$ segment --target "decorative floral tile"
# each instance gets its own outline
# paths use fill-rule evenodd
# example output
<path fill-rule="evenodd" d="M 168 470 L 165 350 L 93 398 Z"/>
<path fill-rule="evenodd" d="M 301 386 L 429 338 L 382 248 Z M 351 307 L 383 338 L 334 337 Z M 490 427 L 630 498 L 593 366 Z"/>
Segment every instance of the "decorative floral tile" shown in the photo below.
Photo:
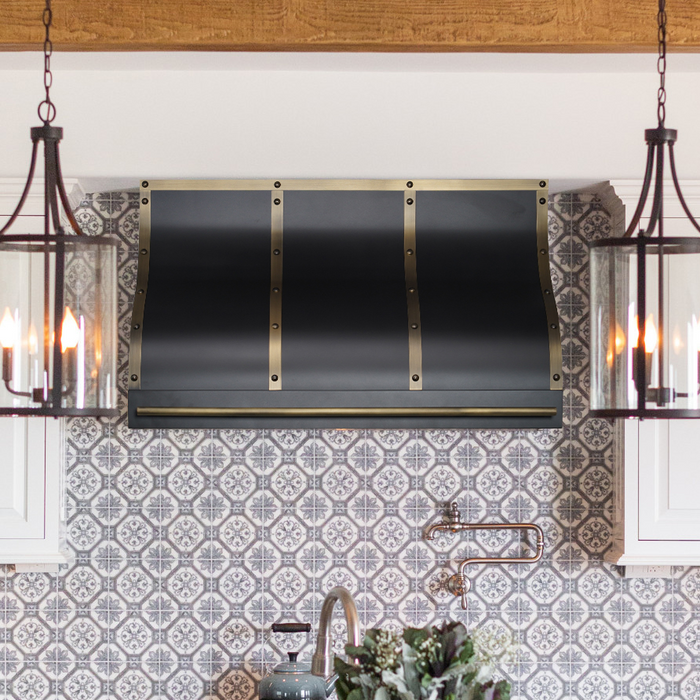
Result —
<path fill-rule="evenodd" d="M 611 542 L 612 424 L 589 416 L 588 241 L 610 235 L 610 218 L 593 194 L 561 194 L 551 198 L 549 217 L 552 275 L 562 332 L 565 378 L 564 430 L 506 431 L 129 430 L 124 420 L 71 419 L 67 431 L 68 542 L 75 561 L 57 575 L 0 573 L 0 696 L 18 700 L 60 697 L 70 700 L 177 698 L 181 700 L 250 700 L 261 677 L 292 649 L 309 658 L 314 635 L 271 635 L 269 625 L 278 620 L 309 621 L 316 628 L 325 591 L 343 584 L 355 595 L 362 627 L 424 625 L 448 617 L 469 625 L 501 625 L 512 630 L 520 645 L 514 666 L 505 670 L 513 685 L 513 699 L 700 698 L 700 630 L 694 621 L 700 608 L 700 576 L 695 569 L 677 569 L 672 580 L 620 578 L 620 569 L 602 563 Z M 76 215 L 89 232 L 112 231 L 119 237 L 120 401 L 125 410 L 131 302 L 135 287 L 138 229 L 137 192 L 88 194 Z M 466 612 L 446 586 L 461 558 L 530 552 L 523 537 L 501 531 L 443 534 L 428 543 L 421 535 L 454 500 L 466 522 L 534 521 L 545 532 L 546 554 L 538 565 L 475 565 L 467 570 L 472 584 Z M 346 630 L 339 615 L 333 622 L 334 647 L 341 651 Z"/>

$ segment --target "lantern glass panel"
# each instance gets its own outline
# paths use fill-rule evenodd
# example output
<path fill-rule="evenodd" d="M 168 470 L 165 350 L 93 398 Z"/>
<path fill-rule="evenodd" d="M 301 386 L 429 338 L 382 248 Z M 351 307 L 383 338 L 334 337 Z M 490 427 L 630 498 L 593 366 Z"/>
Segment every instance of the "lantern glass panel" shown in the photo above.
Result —
<path fill-rule="evenodd" d="M 45 415 L 48 408 L 54 415 L 95 414 L 116 409 L 116 388 L 116 244 L 108 239 L 71 236 L 30 236 L 6 235 L 0 241 L 0 344 L 3 357 L 3 380 L 0 384 L 0 412 L 7 414 L 19 409 L 23 414 L 35 410 Z"/>
<path fill-rule="evenodd" d="M 697 411 L 700 417 L 700 239 L 680 238 L 652 238 L 639 243 L 639 238 L 609 241 L 591 247 L 591 409 L 628 411 L 630 415 L 644 415 L 642 411 Z M 641 272 L 645 280 L 643 301 L 637 295 Z M 644 382 L 644 401 L 640 406 L 637 383 Z"/>

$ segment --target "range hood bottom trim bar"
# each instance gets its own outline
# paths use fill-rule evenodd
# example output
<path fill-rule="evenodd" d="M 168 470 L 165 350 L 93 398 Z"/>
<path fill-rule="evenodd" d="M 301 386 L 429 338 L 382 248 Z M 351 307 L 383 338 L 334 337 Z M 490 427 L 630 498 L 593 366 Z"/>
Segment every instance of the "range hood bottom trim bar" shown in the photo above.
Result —
<path fill-rule="evenodd" d="M 397 408 L 330 407 L 308 408 L 289 408 L 279 407 L 271 408 L 237 407 L 220 408 L 208 407 L 148 407 L 142 406 L 136 408 L 136 415 L 146 417 L 274 417 L 294 416 L 299 417 L 387 416 L 392 417 L 462 417 L 469 416 L 492 417 L 548 417 L 557 415 L 557 407 L 451 407 L 431 408 L 427 407 Z"/>

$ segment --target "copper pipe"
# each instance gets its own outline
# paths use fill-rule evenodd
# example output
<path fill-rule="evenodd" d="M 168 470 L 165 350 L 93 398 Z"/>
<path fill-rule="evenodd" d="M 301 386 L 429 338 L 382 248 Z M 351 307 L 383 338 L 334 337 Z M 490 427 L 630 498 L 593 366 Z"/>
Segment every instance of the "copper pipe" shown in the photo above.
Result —
<path fill-rule="evenodd" d="M 437 531 L 449 531 L 455 533 L 460 531 L 481 530 L 531 530 L 537 533 L 535 554 L 528 557 L 498 557 L 468 558 L 459 563 L 458 572 L 449 579 L 448 588 L 455 595 L 461 595 L 461 608 L 467 610 L 467 601 L 466 596 L 471 587 L 471 582 L 465 574 L 466 567 L 471 564 L 484 563 L 533 563 L 540 560 L 544 552 L 544 535 L 542 529 L 533 523 L 465 523 L 461 521 L 461 517 L 456 502 L 452 502 L 445 520 L 441 523 L 434 524 L 428 527 L 423 538 L 427 540 L 433 540 Z"/>

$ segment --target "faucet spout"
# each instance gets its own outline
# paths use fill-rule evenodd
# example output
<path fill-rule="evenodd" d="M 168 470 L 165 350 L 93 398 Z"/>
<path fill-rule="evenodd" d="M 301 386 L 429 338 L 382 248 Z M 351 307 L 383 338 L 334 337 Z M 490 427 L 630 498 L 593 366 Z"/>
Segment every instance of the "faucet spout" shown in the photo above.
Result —
<path fill-rule="evenodd" d="M 442 522 L 434 524 L 428 527 L 424 535 L 425 540 L 434 540 L 436 532 L 443 531 L 448 531 L 455 533 L 460 531 L 473 529 L 473 525 L 461 522 L 461 516 L 458 507 L 457 502 L 452 502 L 449 507 Z"/>
<path fill-rule="evenodd" d="M 333 674 L 333 655 L 331 647 L 331 625 L 333 613 L 336 602 L 340 601 L 344 609 L 349 643 L 355 646 L 360 646 L 360 634 L 359 619 L 354 599 L 348 590 L 343 587 L 339 586 L 332 589 L 327 595 L 322 606 L 319 623 L 319 628 L 315 653 L 312 658 L 312 674 L 326 678 Z"/>

